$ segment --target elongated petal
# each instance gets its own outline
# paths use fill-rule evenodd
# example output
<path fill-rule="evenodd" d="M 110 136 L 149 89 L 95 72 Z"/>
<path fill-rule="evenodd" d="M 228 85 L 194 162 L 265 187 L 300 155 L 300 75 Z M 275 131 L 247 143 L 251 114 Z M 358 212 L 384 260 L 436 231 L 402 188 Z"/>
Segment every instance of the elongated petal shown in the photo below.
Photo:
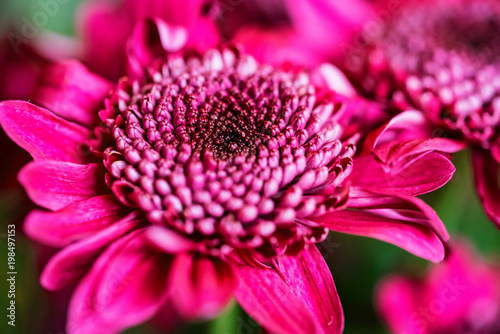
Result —
<path fill-rule="evenodd" d="M 24 224 L 24 231 L 31 238 L 47 245 L 55 247 L 63 247 L 74 241 L 86 237 L 106 228 L 111 224 L 119 220 L 128 211 L 127 208 L 117 201 L 113 195 L 104 195 L 87 199 L 67 206 L 59 211 L 53 212 L 38 210 L 33 210 L 26 218 Z"/>
<path fill-rule="evenodd" d="M 235 298 L 245 310 L 248 314 L 264 327 L 272 332 L 288 334 L 309 333 L 315 333 L 317 327 L 316 322 L 314 317 L 298 296 L 293 293 L 291 289 L 281 276 L 273 269 L 258 268 L 242 265 L 236 265 L 235 268 L 238 278 L 238 285 L 235 291 Z"/>
<path fill-rule="evenodd" d="M 376 161 L 372 155 L 361 157 L 354 160 L 355 167 L 349 178 L 353 185 L 375 192 L 381 192 L 385 194 L 392 193 L 398 195 L 404 195 L 413 196 L 423 194 L 439 188 L 448 182 L 455 171 L 455 168 L 448 158 L 439 153 L 431 152 L 420 156 L 395 173 L 386 172 L 382 169 L 382 165 Z"/>
<path fill-rule="evenodd" d="M 167 253 L 174 254 L 196 250 L 197 244 L 191 240 L 185 237 L 170 229 L 164 227 L 156 226 L 151 226 L 145 233 L 145 237 L 148 238 L 150 242 L 161 250 Z"/>
<path fill-rule="evenodd" d="M 438 236 L 429 228 L 420 224 L 397 219 L 388 218 L 368 212 L 347 210 L 341 210 L 328 213 L 318 217 L 311 218 L 312 221 L 319 223 L 334 231 L 351 234 L 369 237 L 390 243 L 404 249 L 413 254 L 434 262 L 438 262 L 443 260 L 445 253 L 444 245 Z"/>
<path fill-rule="evenodd" d="M 45 289 L 52 290 L 58 290 L 70 284 L 77 282 L 88 271 L 95 260 L 110 243 L 138 226 L 139 220 L 136 215 L 132 214 L 119 221 L 114 222 L 112 225 L 90 237 L 82 240 L 70 245 L 59 252 L 48 262 L 43 271 L 40 280 L 41 284 Z"/>
<path fill-rule="evenodd" d="M 112 88 L 112 84 L 100 77 L 90 72 L 80 63 L 76 61 L 67 61 L 50 66 L 44 72 L 42 76 L 42 80 L 36 92 L 34 98 L 35 102 L 51 110 L 58 115 L 66 119 L 89 127 L 95 124 L 98 120 L 98 111 L 104 107 L 104 100 Z"/>
<path fill-rule="evenodd" d="M 383 209 L 387 211 L 395 211 L 410 221 L 422 223 L 434 230 L 442 240 L 449 240 L 449 235 L 442 221 L 433 209 L 420 199 L 416 197 L 400 195 L 376 193 L 372 192 L 356 187 L 351 187 L 347 206 L 348 208 L 372 210 Z"/>
<path fill-rule="evenodd" d="M 143 230 L 137 230 L 115 241 L 97 260 L 90 271 L 79 284 L 72 298 L 69 310 L 67 329 L 69 334 L 84 333 L 117 333 L 124 329 L 141 323 L 151 318 L 161 306 L 167 297 L 168 293 L 168 286 L 167 282 L 170 269 L 170 263 L 169 258 L 166 254 L 158 252 L 148 246 L 148 241 L 142 237 Z"/>
<path fill-rule="evenodd" d="M 311 244 L 296 257 L 289 256 L 279 259 L 279 268 L 287 283 L 297 297 L 303 301 L 305 305 L 317 319 L 324 333 L 342 333 L 344 322 L 343 313 L 339 297 L 336 290 L 331 273 L 324 259 L 314 244 Z"/>
<path fill-rule="evenodd" d="M 45 208 L 52 210 L 58 210 L 76 202 L 90 198 L 101 194 L 105 188 L 104 179 L 104 170 L 103 166 L 96 164 L 82 165 L 64 162 L 52 161 L 46 161 L 42 162 L 32 162 L 23 167 L 18 176 L 18 180 L 23 186 L 31 199 L 37 204 Z"/>
<path fill-rule="evenodd" d="M 472 151 L 472 158 L 474 174 L 474 178 L 477 190 L 484 209 L 489 218 L 496 224 L 497 228 L 500 228 L 500 187 L 498 183 L 498 173 L 500 165 L 488 152 L 480 150 L 474 149 Z"/>
<path fill-rule="evenodd" d="M 187 319 L 198 318 L 207 319 L 215 317 L 228 303 L 232 296 L 235 284 L 235 280 L 231 266 L 218 259 L 184 253 L 177 256 L 172 267 L 172 274 L 170 282 L 172 300 L 178 311 L 183 317 Z"/>
<path fill-rule="evenodd" d="M 85 147 L 90 136 L 89 130 L 82 126 L 65 120 L 57 116 L 48 110 L 23 101 L 6 101 L 0 103 L 0 124 L 9 137 L 21 147 L 31 154 L 36 161 L 49 160 L 54 160 L 71 162 L 76 163 L 85 163 L 90 159 L 86 152 Z"/>

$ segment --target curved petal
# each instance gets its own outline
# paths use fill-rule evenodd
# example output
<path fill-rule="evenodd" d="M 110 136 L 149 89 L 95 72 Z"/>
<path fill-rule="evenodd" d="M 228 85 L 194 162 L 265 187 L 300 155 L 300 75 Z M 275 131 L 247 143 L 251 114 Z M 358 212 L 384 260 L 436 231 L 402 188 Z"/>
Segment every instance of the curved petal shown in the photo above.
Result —
<path fill-rule="evenodd" d="M 340 333 L 343 331 L 344 323 L 343 311 L 331 273 L 323 257 L 314 244 L 310 244 L 308 248 L 304 250 L 296 257 L 288 256 L 279 259 L 278 263 L 280 272 L 295 295 L 299 297 L 319 322 L 320 326 L 324 333 Z"/>
<path fill-rule="evenodd" d="M 51 110 L 58 115 L 66 119 L 89 127 L 95 124 L 98 120 L 98 111 L 104 107 L 104 100 L 107 96 L 113 87 L 108 81 L 88 71 L 85 66 L 77 61 L 68 61 L 55 64 L 47 67 L 41 77 L 41 82 L 36 90 L 34 98 L 35 102 Z"/>
<path fill-rule="evenodd" d="M 36 161 L 49 160 L 54 160 L 71 162 L 76 163 L 84 163 L 88 162 L 90 152 L 85 147 L 90 137 L 90 131 L 86 128 L 71 122 L 62 119 L 46 109 L 38 107 L 25 101 L 6 101 L 0 103 L 0 124 L 9 137 L 21 147 L 31 154 Z"/>
<path fill-rule="evenodd" d="M 168 275 L 170 271 L 170 257 L 163 253 L 155 251 L 142 236 L 145 229 L 134 231 L 114 242 L 99 257 L 89 272 L 83 279 L 77 287 L 70 303 L 67 326 L 67 330 L 69 334 L 84 333 L 115 333 L 148 320 L 156 313 L 168 296 Z"/>
<path fill-rule="evenodd" d="M 231 266 L 219 259 L 185 253 L 177 255 L 172 267 L 172 272 L 170 281 L 172 301 L 178 312 L 186 319 L 191 319 L 195 318 L 208 319 L 212 318 L 218 315 L 228 303 L 232 296 L 235 284 L 235 279 Z"/>
<path fill-rule="evenodd" d="M 187 30 L 181 26 L 176 26 L 169 24 L 158 18 L 153 19 L 146 19 L 137 23 L 130 38 L 127 40 L 127 62 L 129 69 L 130 75 L 141 76 L 145 66 L 149 65 L 154 58 L 164 55 L 165 51 L 170 52 L 175 52 L 180 50 L 185 46 L 187 39 Z"/>
<path fill-rule="evenodd" d="M 140 221 L 135 214 L 131 214 L 92 236 L 70 245 L 59 252 L 48 262 L 43 271 L 40 278 L 41 285 L 46 289 L 51 291 L 58 290 L 70 284 L 77 282 L 90 268 L 92 264 L 107 246 L 113 241 L 137 227 Z"/>
<path fill-rule="evenodd" d="M 378 193 L 413 196 L 423 194 L 439 188 L 448 182 L 455 172 L 455 168 L 449 159 L 439 153 L 433 152 L 419 156 L 414 159 L 403 168 L 392 172 L 388 172 L 384 171 L 381 164 L 376 161 L 372 154 L 354 159 L 354 169 L 349 177 L 353 186 L 355 186 Z"/>
<path fill-rule="evenodd" d="M 347 208 L 369 210 L 379 210 L 394 211 L 410 221 L 422 223 L 432 229 L 443 240 L 449 240 L 449 235 L 442 221 L 433 209 L 420 199 L 416 197 L 400 195 L 387 195 L 379 193 L 375 193 L 356 187 L 351 187 L 347 204 Z"/>
<path fill-rule="evenodd" d="M 314 222 L 319 223 L 333 231 L 368 237 L 391 243 L 417 256 L 424 258 L 433 262 L 439 262 L 443 260 L 445 253 L 445 249 L 443 243 L 433 230 L 420 224 L 398 219 L 389 218 L 368 212 L 347 210 L 331 212 L 317 217 L 309 218 Z"/>
<path fill-rule="evenodd" d="M 161 250 L 167 253 L 174 254 L 196 250 L 197 244 L 191 240 L 185 237 L 171 229 L 161 226 L 152 226 L 145 232 L 145 236 L 150 242 Z"/>
<path fill-rule="evenodd" d="M 291 334 L 304 333 L 315 333 L 317 328 L 316 321 L 313 315 L 300 299 L 292 290 L 275 269 L 259 268 L 243 265 L 236 265 L 234 266 L 238 279 L 238 284 L 235 290 L 235 298 L 245 310 L 248 314 L 264 327 L 272 332 Z"/>
<path fill-rule="evenodd" d="M 500 230 L 500 187 L 498 181 L 498 173 L 500 164 L 486 151 L 477 149 L 472 149 L 472 159 L 475 183 L 478 194 L 487 215 L 496 225 Z"/>
<path fill-rule="evenodd" d="M 123 217 L 128 209 L 116 200 L 112 194 L 94 197 L 67 206 L 60 210 L 53 212 L 38 210 L 31 211 L 24 221 L 24 232 L 31 238 L 47 245 L 55 247 L 63 247 L 76 240 L 84 238 L 106 228 Z"/>
<path fill-rule="evenodd" d="M 82 165 L 64 162 L 54 161 L 44 161 L 42 162 L 31 162 L 23 167 L 18 175 L 18 179 L 33 202 L 49 210 L 58 210 L 72 204 L 101 194 L 107 192 L 105 187 L 104 178 L 105 171 L 102 165 L 94 164 Z"/>

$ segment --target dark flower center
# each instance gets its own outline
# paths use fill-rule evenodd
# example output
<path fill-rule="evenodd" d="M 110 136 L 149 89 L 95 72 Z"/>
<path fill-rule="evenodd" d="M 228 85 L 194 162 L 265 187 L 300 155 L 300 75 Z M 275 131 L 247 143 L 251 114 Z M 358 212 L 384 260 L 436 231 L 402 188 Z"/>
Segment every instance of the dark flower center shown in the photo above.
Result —
<path fill-rule="evenodd" d="M 105 150 L 105 164 L 108 170 L 108 183 L 121 201 L 146 213 L 149 222 L 175 230 L 198 242 L 202 249 L 215 255 L 232 248 L 253 249 L 266 256 L 273 256 L 281 252 L 295 252 L 308 242 L 317 242 L 326 236 L 326 230 L 309 221 L 308 217 L 326 212 L 343 204 L 346 198 L 346 189 L 341 182 L 349 173 L 354 146 L 342 142 L 342 129 L 333 116 L 341 106 L 334 103 L 322 104 L 316 103 L 316 90 L 305 73 L 291 73 L 256 64 L 253 58 L 227 50 L 221 52 L 212 50 L 203 57 L 182 58 L 175 56 L 153 62 L 142 82 L 122 79 L 101 116 L 116 144 Z"/>

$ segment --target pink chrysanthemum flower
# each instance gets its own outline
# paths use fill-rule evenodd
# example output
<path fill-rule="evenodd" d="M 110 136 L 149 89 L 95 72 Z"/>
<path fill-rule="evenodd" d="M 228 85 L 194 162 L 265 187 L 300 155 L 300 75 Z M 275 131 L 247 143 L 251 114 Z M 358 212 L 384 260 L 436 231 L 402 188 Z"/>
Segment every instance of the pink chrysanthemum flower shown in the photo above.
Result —
<path fill-rule="evenodd" d="M 460 334 L 492 334 L 500 332 L 500 268 L 483 261 L 465 244 L 457 243 L 452 248 L 450 256 L 442 263 L 435 265 L 424 277 L 416 279 L 398 275 L 389 277 L 382 281 L 377 290 L 376 297 L 376 304 L 379 312 L 387 324 L 392 333 L 427 334 L 455 333 Z"/>
<path fill-rule="evenodd" d="M 184 319 L 215 317 L 234 295 L 243 308 L 265 328 L 278 333 L 341 333 L 343 326 L 343 313 L 331 274 L 315 244 L 325 239 L 329 230 L 376 238 L 401 247 L 417 255 L 435 262 L 442 260 L 447 233 L 438 217 L 417 195 L 434 190 L 448 181 L 454 172 L 453 164 L 440 153 L 422 149 L 388 165 L 378 163 L 371 152 L 355 158 L 357 134 L 353 121 L 357 104 L 316 83 L 307 73 L 264 66 L 236 49 L 210 50 L 200 55 L 182 52 L 187 32 L 158 20 L 140 23 L 128 44 L 130 76 L 122 78 L 115 87 L 75 62 L 59 63 L 48 70 L 54 74 L 39 91 L 52 111 L 19 100 L 0 103 L 0 122 L 7 134 L 35 158 L 20 171 L 19 179 L 34 202 L 47 210 L 33 210 L 25 221 L 25 231 L 32 239 L 63 249 L 46 265 L 40 283 L 50 291 L 78 283 L 69 308 L 67 328 L 69 333 L 113 333 L 141 323 L 168 309 L 162 322 L 172 322 L 176 312 Z M 383 148 L 387 143 L 382 140 L 373 144 Z M 389 129 L 379 135 L 386 138 Z"/>
<path fill-rule="evenodd" d="M 492 221 L 500 227 L 500 190 L 498 186 L 498 170 L 500 159 L 500 81 L 498 77 L 500 61 L 499 54 L 500 6 L 496 1 L 484 0 L 476 1 L 445 0 L 436 2 L 412 3 L 403 7 L 398 15 L 389 21 L 381 34 L 374 34 L 377 38 L 369 42 L 366 49 L 352 48 L 347 55 L 354 79 L 365 93 L 380 100 L 387 101 L 395 110 L 420 109 L 431 122 L 432 126 L 444 129 L 447 137 L 454 138 L 471 147 L 477 189 L 486 212 Z M 444 135 L 444 131 L 435 131 L 426 136 Z M 352 59 L 363 60 L 359 62 Z"/>

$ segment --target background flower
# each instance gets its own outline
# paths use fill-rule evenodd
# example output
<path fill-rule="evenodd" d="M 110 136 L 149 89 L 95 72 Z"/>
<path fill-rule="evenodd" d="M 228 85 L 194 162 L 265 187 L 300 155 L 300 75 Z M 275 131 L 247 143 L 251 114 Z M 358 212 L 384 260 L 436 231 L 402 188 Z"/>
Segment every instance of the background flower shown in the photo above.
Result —
<path fill-rule="evenodd" d="M 464 243 L 456 242 L 451 249 L 449 258 L 443 263 L 433 266 L 425 276 L 417 279 L 396 275 L 385 278 L 378 286 L 376 294 L 376 304 L 379 312 L 387 324 L 392 333 L 470 333 L 474 334 L 485 333 L 495 333 L 500 331 L 500 267 L 486 262 L 477 256 L 471 248 Z"/>

